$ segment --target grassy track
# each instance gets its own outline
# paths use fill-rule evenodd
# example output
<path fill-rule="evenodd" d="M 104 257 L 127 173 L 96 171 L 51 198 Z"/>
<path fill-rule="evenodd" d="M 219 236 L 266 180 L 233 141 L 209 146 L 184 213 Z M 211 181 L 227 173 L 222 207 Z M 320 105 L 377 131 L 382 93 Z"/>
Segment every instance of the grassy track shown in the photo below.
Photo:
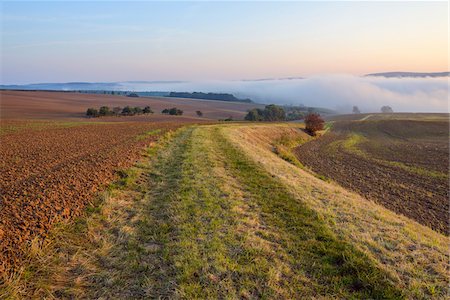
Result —
<path fill-rule="evenodd" d="M 408 297 L 401 289 L 396 278 L 364 251 L 337 233 L 330 226 L 332 222 L 299 198 L 285 182 L 267 170 L 264 165 L 231 140 L 227 126 L 200 126 L 181 129 L 157 151 L 153 149 L 151 162 L 146 161 L 126 173 L 122 182 L 111 188 L 110 197 L 97 209 L 79 224 L 78 229 L 68 228 L 60 234 L 51 249 L 58 248 L 58 257 L 69 257 L 65 260 L 50 258 L 41 253 L 36 263 L 47 261 L 47 267 L 20 279 L 23 288 L 10 293 L 12 298 L 25 295 L 66 297 L 113 298 L 240 299 L 346 298 L 397 299 Z"/>

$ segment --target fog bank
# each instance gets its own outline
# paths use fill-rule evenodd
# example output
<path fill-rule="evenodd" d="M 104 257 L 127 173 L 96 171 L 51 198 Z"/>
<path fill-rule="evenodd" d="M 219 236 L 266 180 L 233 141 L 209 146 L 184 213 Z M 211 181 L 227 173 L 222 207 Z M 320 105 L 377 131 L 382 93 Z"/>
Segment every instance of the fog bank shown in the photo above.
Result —
<path fill-rule="evenodd" d="M 352 106 L 357 105 L 362 112 L 379 112 L 382 105 L 390 105 L 395 112 L 449 112 L 449 77 L 430 77 L 420 78 L 414 77 L 390 78 L 374 76 L 362 76 L 331 74 L 333 75 L 320 75 L 307 78 L 297 78 L 250 80 L 219 81 L 215 80 L 206 81 L 137 81 L 115 82 L 96 82 L 46 83 L 22 85 L 2 85 L 1 88 L 12 89 L 53 90 L 94 90 L 184 92 L 204 92 L 231 93 L 240 98 L 248 98 L 260 103 L 267 103 L 314 106 L 332 109 L 342 113 L 351 112 Z"/>
<path fill-rule="evenodd" d="M 448 112 L 449 82 L 449 77 L 435 78 L 389 78 L 368 76 L 364 77 L 349 75 L 321 75 L 302 79 L 279 79 L 232 81 L 171 82 L 165 83 L 161 82 L 153 83 L 120 83 L 122 90 L 149 91 L 168 91 L 191 92 L 197 91 L 206 92 L 216 92 L 233 93 L 236 97 L 248 98 L 261 103 L 270 103 L 315 106 L 330 108 L 344 113 L 350 112 L 353 105 L 357 105 L 362 112 L 378 112 L 383 105 L 389 105 L 397 112 Z"/>

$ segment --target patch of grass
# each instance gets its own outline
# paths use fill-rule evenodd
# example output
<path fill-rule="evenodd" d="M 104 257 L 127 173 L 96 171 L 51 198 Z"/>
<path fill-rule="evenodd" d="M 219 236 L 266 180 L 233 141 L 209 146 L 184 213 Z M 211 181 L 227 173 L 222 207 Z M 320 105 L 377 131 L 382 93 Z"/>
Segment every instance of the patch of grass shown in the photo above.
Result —
<path fill-rule="evenodd" d="M 351 133 L 344 141 L 340 142 L 344 148 L 346 150 L 356 154 L 364 157 L 368 157 L 368 155 L 363 151 L 357 147 L 357 145 L 366 141 L 366 139 L 363 135 L 355 133 Z"/>
<path fill-rule="evenodd" d="M 450 175 L 437 171 L 430 170 L 416 166 L 410 166 L 400 162 L 393 161 L 389 161 L 377 159 L 376 161 L 382 164 L 398 167 L 406 171 L 424 176 L 436 178 L 441 179 L 448 179 Z"/>

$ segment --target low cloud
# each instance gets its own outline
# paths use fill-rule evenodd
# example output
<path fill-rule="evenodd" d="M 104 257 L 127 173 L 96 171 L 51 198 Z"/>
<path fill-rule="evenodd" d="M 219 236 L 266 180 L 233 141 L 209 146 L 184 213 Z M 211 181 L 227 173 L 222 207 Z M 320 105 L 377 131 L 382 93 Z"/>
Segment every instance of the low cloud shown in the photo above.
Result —
<path fill-rule="evenodd" d="M 378 112 L 383 105 L 390 105 L 396 112 L 448 112 L 449 78 L 401 78 L 363 77 L 348 75 L 321 75 L 302 79 L 278 79 L 247 81 L 209 81 L 162 83 L 122 83 L 122 88 L 140 91 L 148 90 L 191 92 L 195 91 L 232 93 L 239 97 L 252 99 L 257 102 L 264 103 L 270 103 L 315 106 L 330 108 L 343 112 L 350 112 L 353 105 L 357 105 L 363 112 Z"/>

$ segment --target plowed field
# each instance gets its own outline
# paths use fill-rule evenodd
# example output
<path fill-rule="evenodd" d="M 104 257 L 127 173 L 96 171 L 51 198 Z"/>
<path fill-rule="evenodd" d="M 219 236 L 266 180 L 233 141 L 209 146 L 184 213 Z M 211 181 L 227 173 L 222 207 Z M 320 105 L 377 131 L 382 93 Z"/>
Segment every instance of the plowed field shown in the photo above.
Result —
<path fill-rule="evenodd" d="M 330 178 L 345 187 L 355 191 L 370 199 L 375 201 L 396 212 L 411 218 L 442 233 L 448 234 L 449 188 L 448 174 L 449 160 L 449 124 L 448 119 L 425 120 L 417 119 L 378 119 L 373 120 L 369 118 L 363 121 L 339 121 L 333 124 L 333 128 L 330 132 L 319 138 L 297 148 L 296 153 L 300 161 L 316 172 Z"/>
<path fill-rule="evenodd" d="M 73 92 L 18 91 L 0 91 L 0 101 L 1 105 L 0 114 L 0 118 L 4 120 L 9 119 L 53 119 L 84 118 L 86 109 L 90 107 L 99 107 L 105 105 L 110 107 L 121 106 L 138 106 L 143 107 L 149 105 L 156 114 L 148 117 L 133 117 L 152 121 L 167 117 L 160 114 L 161 110 L 167 108 L 176 107 L 184 111 L 182 118 L 197 118 L 196 110 L 203 111 L 203 118 L 218 120 L 230 117 L 234 119 L 243 119 L 247 110 L 257 107 L 263 107 L 263 105 L 252 103 L 245 103 L 178 98 L 160 97 L 141 97 L 135 98 L 116 95 L 88 94 L 84 94 Z M 124 118 L 108 118 L 112 121 L 116 121 Z M 179 117 L 181 116 L 172 116 L 171 119 Z"/>
<path fill-rule="evenodd" d="M 64 122 L 48 121 L 44 122 L 28 121 L 2 121 L 1 126 L 0 145 L 0 188 L 1 192 L 0 205 L 0 272 L 18 264 L 24 256 L 29 243 L 35 238 L 44 237 L 53 224 L 60 220 L 73 218 L 81 213 L 86 205 L 93 200 L 97 192 L 109 182 L 117 177 L 116 170 L 128 167 L 138 158 L 144 147 L 149 145 L 164 133 L 182 126 L 183 122 L 116 122 L 112 123 L 102 122 L 91 123 L 87 122 Z"/>

